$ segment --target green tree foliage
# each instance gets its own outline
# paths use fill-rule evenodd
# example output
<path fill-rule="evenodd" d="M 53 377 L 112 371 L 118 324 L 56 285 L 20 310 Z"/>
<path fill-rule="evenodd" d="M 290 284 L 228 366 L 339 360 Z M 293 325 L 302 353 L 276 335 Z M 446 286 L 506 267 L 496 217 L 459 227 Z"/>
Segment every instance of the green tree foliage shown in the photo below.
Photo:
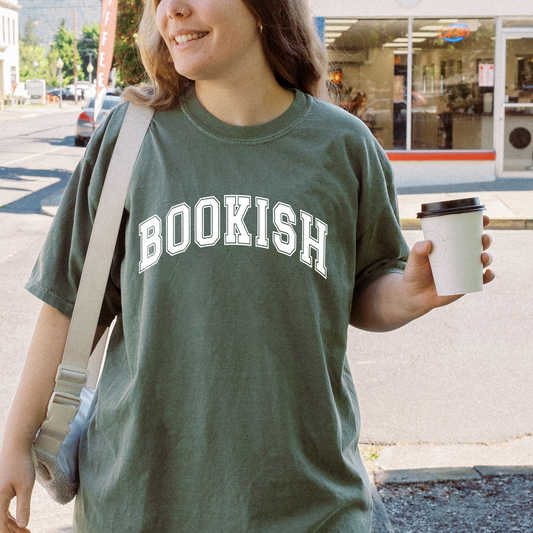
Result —
<path fill-rule="evenodd" d="M 47 69 L 48 65 L 45 48 L 35 45 L 28 45 L 20 39 L 19 46 L 19 56 L 20 82 L 35 78 L 42 79 L 46 79 Z"/>
<path fill-rule="evenodd" d="M 35 23 L 30 15 L 25 24 L 23 34 L 19 42 L 19 49 L 20 81 L 24 81 L 35 78 L 44 78 L 47 70 L 47 61 L 45 48 L 38 46 L 38 38 L 36 34 Z"/>
<path fill-rule="evenodd" d="M 100 23 L 96 22 L 91 25 L 89 24 L 84 24 L 82 28 L 82 38 L 78 42 L 77 48 L 81 58 L 82 71 L 84 72 L 87 78 L 89 77 L 87 73 L 87 67 L 91 62 L 94 69 L 93 76 L 93 80 L 96 74 L 100 29 Z"/>
<path fill-rule="evenodd" d="M 143 81 L 145 77 L 144 69 L 142 65 L 136 44 L 138 27 L 141 19 L 143 8 L 143 0 L 118 0 L 118 6 L 117 25 L 114 52 L 114 64 L 117 68 L 117 82 L 122 85 L 137 84 Z"/>
<path fill-rule="evenodd" d="M 64 26 L 66 21 L 62 20 L 48 55 L 43 47 L 39 47 L 33 20 L 29 17 L 25 24 L 24 35 L 20 42 L 20 64 L 21 80 L 37 77 L 45 79 L 48 86 L 58 86 L 57 60 L 60 56 L 64 64 L 63 69 L 63 86 L 73 83 L 74 51 L 73 46 L 75 34 Z M 137 32 L 143 9 L 143 0 L 118 0 L 118 7 L 117 26 L 114 50 L 113 66 L 117 68 L 117 82 L 121 85 L 136 84 L 145 80 L 145 74 L 137 49 Z M 77 58 L 76 63 L 82 66 L 78 74 L 78 80 L 88 79 L 87 66 L 91 60 L 94 68 L 93 78 L 96 74 L 98 50 L 100 31 L 100 24 L 96 22 L 92 24 L 84 24 L 82 31 L 83 37 L 77 41 Z M 35 67 L 33 62 L 38 62 L 39 66 Z"/>
<path fill-rule="evenodd" d="M 72 83 L 74 78 L 74 32 L 69 30 L 65 26 L 65 21 L 62 20 L 55 38 L 55 40 L 50 49 L 48 56 L 48 71 L 47 84 L 54 85 L 58 85 L 56 62 L 60 56 L 64 64 L 62 71 L 63 73 L 63 86 L 67 85 Z M 78 80 L 85 80 L 83 71 L 78 71 Z M 76 58 L 76 64 L 80 64 L 79 51 Z"/>

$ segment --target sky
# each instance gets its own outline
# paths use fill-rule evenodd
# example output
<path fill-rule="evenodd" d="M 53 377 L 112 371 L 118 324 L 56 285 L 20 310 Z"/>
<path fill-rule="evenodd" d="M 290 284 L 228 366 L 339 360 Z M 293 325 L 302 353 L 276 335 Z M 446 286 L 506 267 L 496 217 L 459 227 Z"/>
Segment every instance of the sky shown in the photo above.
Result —
<path fill-rule="evenodd" d="M 23 36 L 25 25 L 29 15 L 36 24 L 36 33 L 41 45 L 48 49 L 53 40 L 62 19 L 64 19 L 67 29 L 73 30 L 73 14 L 75 9 L 76 17 L 77 36 L 81 38 L 81 29 L 84 23 L 89 23 L 100 22 L 101 4 L 101 0 L 18 0 L 21 7 L 19 14 L 19 25 L 20 35 Z"/>

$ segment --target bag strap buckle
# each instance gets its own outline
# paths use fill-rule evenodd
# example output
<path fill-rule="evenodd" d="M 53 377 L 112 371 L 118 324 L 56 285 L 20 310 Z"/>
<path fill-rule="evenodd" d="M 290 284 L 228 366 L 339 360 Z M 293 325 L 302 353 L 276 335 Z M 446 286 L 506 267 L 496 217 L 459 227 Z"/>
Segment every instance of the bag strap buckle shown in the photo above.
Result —
<path fill-rule="evenodd" d="M 49 402 L 46 418 L 43 423 L 35 442 L 36 446 L 55 456 L 58 454 L 64 439 L 70 430 L 69 426 L 76 416 L 81 404 L 81 400 L 78 396 L 71 394 L 62 392 L 54 391 Z"/>
<path fill-rule="evenodd" d="M 78 397 L 78 401 L 82 390 L 87 383 L 88 377 L 88 371 L 86 368 L 65 364 L 60 364 L 56 376 L 56 382 L 55 393 L 60 392 L 69 395 L 73 395 Z"/>

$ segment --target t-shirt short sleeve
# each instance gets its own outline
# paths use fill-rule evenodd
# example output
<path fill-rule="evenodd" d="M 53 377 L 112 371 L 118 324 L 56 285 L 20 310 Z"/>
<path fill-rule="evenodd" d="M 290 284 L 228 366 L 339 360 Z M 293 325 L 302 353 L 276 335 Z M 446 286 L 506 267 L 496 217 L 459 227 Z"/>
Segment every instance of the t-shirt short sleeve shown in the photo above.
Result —
<path fill-rule="evenodd" d="M 396 272 L 403 273 L 409 253 L 409 249 L 402 235 L 395 188 L 393 181 L 393 173 L 389 160 L 381 148 L 373 138 L 369 138 L 366 149 L 366 157 L 360 159 L 361 163 L 358 169 L 360 177 L 359 204 L 357 225 L 356 264 L 356 272 L 354 292 L 354 299 L 361 295 L 374 281 L 384 275 Z"/>
<path fill-rule="evenodd" d="M 126 105 L 121 105 L 111 113 L 93 135 L 84 156 L 75 170 L 67 186 L 56 215 L 33 270 L 30 278 L 25 286 L 28 291 L 66 316 L 71 317 L 75 302 L 98 204 L 107 170 L 126 109 Z M 109 325 L 120 310 L 121 301 L 120 282 L 121 251 L 123 247 L 120 231 L 116 247 L 99 320 L 99 325 Z"/>

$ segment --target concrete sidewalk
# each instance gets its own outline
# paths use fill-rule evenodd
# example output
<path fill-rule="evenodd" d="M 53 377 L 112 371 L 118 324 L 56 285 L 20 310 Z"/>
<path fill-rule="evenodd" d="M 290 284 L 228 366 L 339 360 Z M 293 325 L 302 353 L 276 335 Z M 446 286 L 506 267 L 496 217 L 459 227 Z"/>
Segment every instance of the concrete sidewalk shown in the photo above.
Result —
<path fill-rule="evenodd" d="M 80 100 L 76 103 L 70 100 L 64 100 L 61 109 L 58 102 L 52 103 L 48 103 L 44 105 L 40 104 L 30 104 L 10 106 L 4 106 L 4 109 L 0 111 L 0 122 L 4 122 L 36 117 L 44 115 L 50 115 L 71 112 L 77 110 L 81 110 L 91 99 L 87 99 L 84 101 Z"/>
<path fill-rule="evenodd" d="M 478 479 L 483 476 L 510 475 L 533 475 L 533 437 L 524 437 L 511 442 L 492 444 L 433 445 L 429 444 L 413 445 L 399 445 L 383 447 L 360 446 L 368 472 L 374 477 L 376 484 L 433 482 L 466 479 Z"/>
<path fill-rule="evenodd" d="M 461 198 L 478 197 L 481 203 L 486 206 L 486 213 L 491 219 L 490 229 L 533 229 L 533 178 L 500 178 L 490 182 L 421 187 L 398 188 L 399 211 L 404 229 L 420 229 L 420 223 L 416 217 L 421 208 L 421 204 L 439 201 L 445 201 Z"/>
<path fill-rule="evenodd" d="M 401 188 L 398 192 L 399 209 L 403 229 L 420 229 L 420 223 L 416 216 L 421 208 L 421 204 L 435 202 L 444 201 L 468 197 L 479 197 L 481 203 L 486 206 L 486 214 L 491 218 L 490 229 L 533 229 L 533 190 L 490 190 L 485 189 L 468 191 L 444 192 L 446 188 L 433 188 L 439 192 L 423 192 L 422 188 L 417 192 L 410 190 L 405 194 Z M 448 187 L 449 191 L 453 191 L 453 187 Z M 480 184 L 475 188 L 480 188 Z"/>

